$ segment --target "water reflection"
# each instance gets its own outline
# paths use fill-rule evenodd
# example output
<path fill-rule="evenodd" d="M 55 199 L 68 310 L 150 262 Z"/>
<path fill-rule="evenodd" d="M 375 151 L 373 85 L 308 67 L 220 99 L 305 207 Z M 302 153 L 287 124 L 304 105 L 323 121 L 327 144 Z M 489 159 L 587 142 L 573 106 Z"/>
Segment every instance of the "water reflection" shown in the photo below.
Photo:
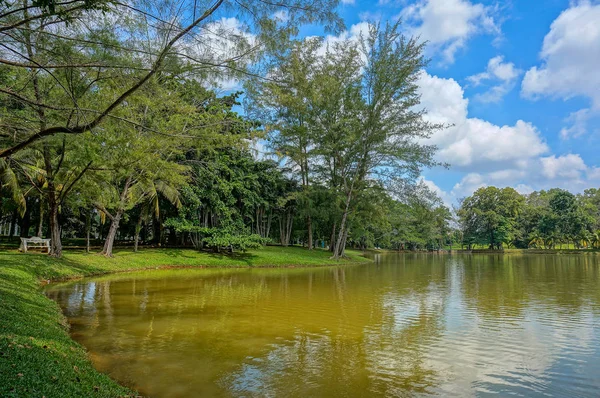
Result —
<path fill-rule="evenodd" d="M 600 264 L 595 256 L 460 256 L 408 255 L 378 255 L 375 264 L 357 267 L 271 270 L 176 270 L 147 272 L 91 279 L 63 285 L 51 286 L 47 293 L 59 302 L 71 322 L 73 337 L 87 347 L 97 368 L 150 396 L 164 397 L 209 396 L 412 396 L 416 395 L 481 396 L 491 393 L 522 396 L 597 396 L 600 386 Z"/>

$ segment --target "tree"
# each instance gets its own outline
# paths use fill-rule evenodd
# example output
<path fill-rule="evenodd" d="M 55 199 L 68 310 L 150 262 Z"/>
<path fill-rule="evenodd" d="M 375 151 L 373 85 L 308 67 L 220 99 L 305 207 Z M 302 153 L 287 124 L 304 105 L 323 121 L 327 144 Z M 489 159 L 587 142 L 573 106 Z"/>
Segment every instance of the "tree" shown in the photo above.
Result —
<path fill-rule="evenodd" d="M 357 193 L 363 189 L 368 178 L 378 179 L 393 184 L 406 178 L 416 178 L 422 167 L 434 165 L 433 156 L 435 147 L 420 143 L 436 129 L 443 127 L 428 123 L 423 118 L 425 111 L 415 111 L 419 104 L 417 81 L 419 74 L 427 63 L 423 55 L 423 45 L 415 38 L 405 38 L 400 31 L 400 24 L 382 26 L 371 25 L 369 34 L 359 40 L 359 58 L 362 62 L 360 70 L 360 83 L 361 95 L 356 106 L 345 106 L 344 109 L 357 109 L 358 113 L 352 112 L 348 117 L 356 119 L 357 129 L 342 129 L 346 136 L 341 140 L 346 146 L 341 150 L 344 155 L 341 166 L 344 171 L 341 180 L 340 189 L 344 197 L 343 209 L 334 250 L 334 258 L 339 258 L 343 253 L 348 232 L 347 222 L 353 199 Z M 333 148 L 332 155 L 338 152 L 337 144 Z"/>
<path fill-rule="evenodd" d="M 35 78 L 22 85 L 7 83 L 0 84 L 0 92 L 3 96 L 35 110 L 42 119 L 40 124 L 22 123 L 2 125 L 0 158 L 9 157 L 39 141 L 57 134 L 75 135 L 93 131 L 109 118 L 134 94 L 155 77 L 174 66 L 181 70 L 180 60 L 185 60 L 186 73 L 204 77 L 211 75 L 218 80 L 244 71 L 247 64 L 263 52 L 275 49 L 281 43 L 281 39 L 294 32 L 297 26 L 304 23 L 322 23 L 331 28 L 341 28 L 341 21 L 335 13 L 336 0 L 319 0 L 308 3 L 298 0 L 285 0 L 272 3 L 259 0 L 217 0 L 213 2 L 180 0 L 166 4 L 140 1 L 125 4 L 100 1 L 78 1 L 62 3 L 51 1 L 8 2 L 6 8 L 0 15 L 0 34 L 4 36 L 0 62 L 3 67 L 17 73 L 25 71 L 33 76 L 43 75 L 54 81 L 66 100 L 56 103 L 51 96 L 43 95 Z M 253 31 L 254 43 L 239 29 L 223 29 L 224 19 L 228 15 L 236 15 Z M 115 80 L 111 95 L 97 96 L 97 81 Z M 289 17 L 286 23 L 278 24 L 271 19 L 273 13 L 286 11 Z M 88 85 L 64 84 L 65 77 L 69 80 L 92 80 Z M 48 120 L 43 113 L 51 111 L 56 117 Z M 221 21 L 215 21 L 215 16 L 222 17 Z"/>
<path fill-rule="evenodd" d="M 285 54 L 274 58 L 269 70 L 270 80 L 256 79 L 248 85 L 249 109 L 255 116 L 266 121 L 271 132 L 269 139 L 270 146 L 279 157 L 285 159 L 290 167 L 300 176 L 302 192 L 296 196 L 305 217 L 309 249 L 313 249 L 313 234 L 311 198 L 312 163 L 315 157 L 311 152 L 318 143 L 313 130 L 315 110 L 315 91 L 319 83 L 315 80 L 318 73 L 315 67 L 319 61 L 318 51 L 323 41 L 319 38 L 310 38 L 305 40 L 292 42 L 290 48 Z"/>
<path fill-rule="evenodd" d="M 97 209 L 110 219 L 111 223 L 102 254 L 112 257 L 112 248 L 121 219 L 127 211 L 140 204 L 156 203 L 159 194 L 179 207 L 179 190 L 186 185 L 189 168 L 184 161 L 186 154 L 199 150 L 210 151 L 240 142 L 240 138 L 250 138 L 249 126 L 240 118 L 231 114 L 231 97 L 224 100 L 214 98 L 212 93 L 200 89 L 196 82 L 181 82 L 174 79 L 154 81 L 138 94 L 131 97 L 128 106 L 122 109 L 124 119 L 131 120 L 139 119 L 152 128 L 139 128 L 118 120 L 108 122 L 102 133 L 94 136 L 97 153 L 103 152 L 102 161 L 103 172 L 98 175 L 101 188 L 94 204 Z M 157 134 L 153 132 L 168 127 L 172 133 L 167 135 Z"/>
<path fill-rule="evenodd" d="M 429 124 L 423 119 L 424 111 L 418 111 L 417 79 L 426 62 L 422 54 L 424 45 L 413 38 L 408 39 L 400 33 L 400 27 L 397 23 L 392 25 L 371 25 L 368 35 L 359 39 L 358 43 L 350 41 L 335 43 L 325 49 L 325 55 L 321 56 L 318 40 L 298 43 L 291 52 L 270 70 L 275 82 L 264 86 L 261 92 L 276 93 L 265 100 L 263 95 L 256 101 L 261 108 L 274 109 L 278 120 L 284 120 L 283 124 L 276 124 L 271 141 L 307 175 L 302 178 L 303 184 L 311 178 L 323 183 L 334 192 L 339 206 L 339 217 L 333 224 L 331 239 L 334 259 L 342 256 L 349 234 L 349 216 L 355 212 L 361 192 L 373 185 L 372 181 L 385 181 L 388 185 L 416 177 L 422 167 L 434 164 L 432 156 L 435 148 L 421 143 L 439 126 Z M 312 162 L 316 166 L 312 169 L 306 165 Z"/>
<path fill-rule="evenodd" d="M 518 192 L 511 188 L 484 187 L 476 190 L 474 194 L 463 201 L 458 213 L 464 232 L 465 239 L 472 239 L 478 243 L 489 245 L 489 249 L 501 249 L 503 244 L 513 241 L 515 230 L 515 223 L 524 203 L 524 199 Z"/>

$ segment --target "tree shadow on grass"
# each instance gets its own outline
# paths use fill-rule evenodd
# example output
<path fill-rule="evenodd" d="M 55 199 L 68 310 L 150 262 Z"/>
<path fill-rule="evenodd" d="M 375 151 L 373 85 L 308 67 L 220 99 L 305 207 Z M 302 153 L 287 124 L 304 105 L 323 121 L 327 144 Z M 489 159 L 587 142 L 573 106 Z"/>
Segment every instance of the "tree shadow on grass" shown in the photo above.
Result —
<path fill-rule="evenodd" d="M 195 258 L 194 254 L 193 256 L 188 254 L 193 253 L 193 249 L 170 248 L 165 248 L 163 249 L 159 249 L 160 253 L 165 255 L 169 257 L 178 258 Z"/>
<path fill-rule="evenodd" d="M 216 259 L 224 263 L 225 266 L 228 259 L 242 262 L 246 264 L 246 265 L 250 267 L 254 266 L 254 262 L 258 257 L 257 255 L 246 252 L 223 253 L 211 252 L 205 252 L 210 258 Z"/>

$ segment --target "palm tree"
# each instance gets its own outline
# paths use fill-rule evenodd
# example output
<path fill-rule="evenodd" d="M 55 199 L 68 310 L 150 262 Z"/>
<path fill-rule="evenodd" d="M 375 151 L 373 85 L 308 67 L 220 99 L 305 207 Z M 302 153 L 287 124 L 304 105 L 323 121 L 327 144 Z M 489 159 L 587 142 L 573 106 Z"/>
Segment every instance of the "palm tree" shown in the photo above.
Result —
<path fill-rule="evenodd" d="M 162 196 L 178 208 L 181 206 L 180 196 L 178 190 L 164 181 L 159 180 L 159 181 L 152 182 L 145 187 L 140 186 L 138 189 L 142 191 L 138 193 L 140 197 L 141 206 L 140 213 L 135 229 L 134 252 L 138 251 L 139 238 L 141 229 L 143 222 L 148 223 L 153 213 L 156 219 L 160 217 L 159 194 Z"/>
<path fill-rule="evenodd" d="M 23 217 L 26 211 L 26 203 L 25 196 L 22 191 L 19 182 L 17 175 L 11 167 L 11 160 L 9 159 L 0 158 L 0 189 L 6 190 L 17 206 L 17 210 L 20 216 Z"/>
<path fill-rule="evenodd" d="M 531 247 L 541 248 L 545 247 L 545 242 L 543 238 L 537 233 L 533 233 L 532 236 L 528 245 Z"/>
<path fill-rule="evenodd" d="M 141 203 L 148 207 L 145 211 L 147 215 L 151 208 L 157 215 L 159 210 L 158 203 L 158 198 L 159 194 L 176 206 L 181 207 L 178 189 L 161 179 L 155 180 L 143 172 L 136 181 L 131 177 L 127 177 L 119 193 L 115 191 L 114 187 L 105 186 L 105 193 L 111 192 L 118 195 L 113 212 L 109 211 L 102 203 L 95 203 L 95 207 L 101 212 L 101 216 L 109 218 L 111 223 L 101 254 L 112 258 L 114 243 L 121 219 L 126 210 L 132 208 Z M 136 242 L 139 232 L 137 226 L 136 228 Z M 138 221 L 139 227 L 141 230 L 141 221 Z M 143 221 L 144 208 L 141 215 Z"/>
<path fill-rule="evenodd" d="M 593 248 L 600 248 L 600 230 L 593 232 L 590 236 L 590 242 Z"/>

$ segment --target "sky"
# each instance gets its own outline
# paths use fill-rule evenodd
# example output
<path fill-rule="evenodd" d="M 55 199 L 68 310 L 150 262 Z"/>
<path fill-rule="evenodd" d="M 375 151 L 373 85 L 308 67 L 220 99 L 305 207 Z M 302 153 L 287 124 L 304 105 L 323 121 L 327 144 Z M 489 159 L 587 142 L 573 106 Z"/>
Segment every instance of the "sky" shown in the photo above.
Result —
<path fill-rule="evenodd" d="M 427 110 L 429 120 L 453 125 L 432 135 L 430 142 L 438 146 L 437 160 L 450 164 L 448 169 L 440 167 L 423 171 L 422 179 L 450 206 L 480 187 L 490 185 L 502 187 L 509 186 L 522 193 L 557 187 L 579 193 L 588 187 L 600 187 L 600 164 L 596 155 L 600 147 L 600 1 L 536 0 L 481 1 L 459 0 L 344 0 L 338 9 L 348 29 L 339 36 L 352 37 L 367 29 L 368 21 L 402 20 L 405 33 L 428 41 L 426 53 L 431 62 L 419 79 L 422 104 Z M 309 28 L 303 34 L 315 34 Z M 333 35 L 326 40 L 336 40 Z"/>

